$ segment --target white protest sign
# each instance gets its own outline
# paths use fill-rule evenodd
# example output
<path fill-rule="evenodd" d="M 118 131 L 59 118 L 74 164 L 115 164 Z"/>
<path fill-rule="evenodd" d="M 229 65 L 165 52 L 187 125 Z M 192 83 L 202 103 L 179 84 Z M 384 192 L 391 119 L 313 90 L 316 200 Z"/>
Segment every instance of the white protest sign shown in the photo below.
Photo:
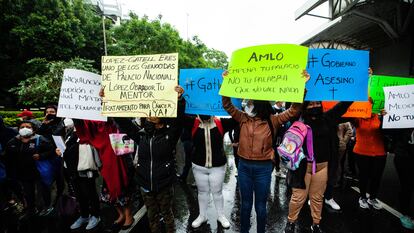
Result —
<path fill-rule="evenodd" d="M 99 97 L 99 93 L 101 86 L 101 76 L 93 73 L 74 69 L 65 69 L 62 81 L 59 100 L 57 116 L 77 119 L 107 121 L 106 117 L 101 115 L 101 98 Z"/>
<path fill-rule="evenodd" d="M 66 146 L 61 136 L 52 135 L 52 137 L 55 143 L 56 147 L 60 149 L 61 153 L 63 154 L 66 149 Z"/>
<path fill-rule="evenodd" d="M 384 87 L 385 102 L 384 106 L 387 113 L 384 117 L 383 124 L 383 128 L 414 128 L 414 85 L 407 85 L 405 86 L 400 86 Z"/>

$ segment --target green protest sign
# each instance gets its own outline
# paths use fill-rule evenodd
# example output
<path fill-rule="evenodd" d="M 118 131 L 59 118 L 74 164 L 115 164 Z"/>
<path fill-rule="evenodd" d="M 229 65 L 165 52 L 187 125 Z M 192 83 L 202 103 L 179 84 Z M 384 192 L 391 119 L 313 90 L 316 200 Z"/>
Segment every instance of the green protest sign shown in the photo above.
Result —
<path fill-rule="evenodd" d="M 414 84 L 414 78 L 410 78 L 391 76 L 377 75 L 373 75 L 370 77 L 369 90 L 369 94 L 370 96 L 373 100 L 373 107 L 372 112 L 375 113 L 379 113 L 381 109 L 384 109 L 384 105 L 385 99 L 384 94 L 383 87 L 394 86 L 398 86 Z"/>
<path fill-rule="evenodd" d="M 302 102 L 304 93 L 305 80 L 302 76 L 302 71 L 306 68 L 308 52 L 308 48 L 302 46 L 287 44 L 273 44 L 269 45 L 256 46 L 240 49 L 233 52 L 229 66 L 229 75 L 224 79 L 219 94 L 225 96 L 261 100 L 273 100 L 293 102 Z"/>

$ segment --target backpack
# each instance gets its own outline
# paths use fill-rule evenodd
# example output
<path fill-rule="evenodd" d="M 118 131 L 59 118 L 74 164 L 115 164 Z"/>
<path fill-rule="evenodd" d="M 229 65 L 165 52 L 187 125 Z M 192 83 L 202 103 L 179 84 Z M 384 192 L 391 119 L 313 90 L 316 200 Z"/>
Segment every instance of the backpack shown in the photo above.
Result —
<path fill-rule="evenodd" d="M 301 161 L 303 159 L 306 157 L 308 162 L 312 162 L 312 174 L 315 174 L 316 166 L 316 162 L 314 158 L 312 129 L 307 125 L 299 121 L 295 121 L 292 125 L 286 132 L 280 145 L 277 150 L 281 158 L 282 163 L 289 169 L 294 171 L 298 168 Z M 306 137 L 306 142 L 308 154 L 305 155 L 302 147 Z"/>
<path fill-rule="evenodd" d="M 223 137 L 224 135 L 224 131 L 223 127 L 221 123 L 221 120 L 218 118 L 214 117 L 213 119 L 219 132 Z M 196 133 L 200 123 L 200 120 L 197 118 L 195 118 L 193 127 L 191 133 L 193 139 L 195 135 L 195 133 Z"/>

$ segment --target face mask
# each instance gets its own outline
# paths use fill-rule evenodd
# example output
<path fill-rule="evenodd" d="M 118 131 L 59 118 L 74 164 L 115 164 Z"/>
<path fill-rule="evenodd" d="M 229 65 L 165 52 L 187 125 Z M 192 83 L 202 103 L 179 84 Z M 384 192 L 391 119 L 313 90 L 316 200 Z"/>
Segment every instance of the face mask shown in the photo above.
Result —
<path fill-rule="evenodd" d="M 247 105 L 244 109 L 244 111 L 249 115 L 247 116 L 254 117 L 256 116 L 256 113 L 253 113 L 254 106 L 252 105 Z"/>
<path fill-rule="evenodd" d="M 33 134 L 33 130 L 28 128 L 21 128 L 19 131 L 19 135 L 23 137 L 28 137 L 32 135 Z"/>
<path fill-rule="evenodd" d="M 322 107 L 314 107 L 306 110 L 307 115 L 311 116 L 312 117 L 317 117 L 321 115 L 322 115 L 323 112 Z"/>
<path fill-rule="evenodd" d="M 147 132 L 149 134 L 153 134 L 155 130 L 155 123 L 148 121 L 146 121 L 144 125 L 144 129 L 146 133 Z"/>
<path fill-rule="evenodd" d="M 73 120 L 69 118 L 65 118 L 63 122 L 65 127 L 66 128 L 71 129 L 69 128 L 74 128 L 74 124 Z"/>
<path fill-rule="evenodd" d="M 46 119 L 50 121 L 56 119 L 56 115 L 50 114 L 49 113 L 46 117 Z"/>
<path fill-rule="evenodd" d="M 206 121 L 210 119 L 210 116 L 206 115 L 199 115 L 199 116 L 202 121 Z"/>

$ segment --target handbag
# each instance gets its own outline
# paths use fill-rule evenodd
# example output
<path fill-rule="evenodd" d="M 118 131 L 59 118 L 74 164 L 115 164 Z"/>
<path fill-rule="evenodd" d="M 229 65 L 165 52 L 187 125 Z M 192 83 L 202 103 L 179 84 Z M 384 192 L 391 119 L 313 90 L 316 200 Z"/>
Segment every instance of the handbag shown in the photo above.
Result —
<path fill-rule="evenodd" d="M 79 207 L 75 197 L 63 194 L 58 200 L 57 205 L 57 212 L 60 217 L 70 217 L 74 216 L 78 213 Z"/>
<path fill-rule="evenodd" d="M 42 183 L 43 183 L 48 186 L 51 186 L 54 180 L 54 170 L 53 165 L 50 160 L 51 159 L 46 159 L 44 160 L 36 160 L 36 167 L 40 175 Z M 40 136 L 37 136 L 36 139 L 36 143 L 35 145 L 37 150 L 40 142 Z"/>
<path fill-rule="evenodd" d="M 94 147 L 89 144 L 79 144 L 79 157 L 77 169 L 78 171 L 97 170 L 102 166 L 101 162 L 99 158 L 99 155 L 97 151 Z"/>
<path fill-rule="evenodd" d="M 118 132 L 119 133 L 109 134 L 109 136 L 112 148 L 116 156 L 118 156 L 133 153 L 134 151 L 135 142 L 126 135 L 128 134 L 122 134 Z"/>

